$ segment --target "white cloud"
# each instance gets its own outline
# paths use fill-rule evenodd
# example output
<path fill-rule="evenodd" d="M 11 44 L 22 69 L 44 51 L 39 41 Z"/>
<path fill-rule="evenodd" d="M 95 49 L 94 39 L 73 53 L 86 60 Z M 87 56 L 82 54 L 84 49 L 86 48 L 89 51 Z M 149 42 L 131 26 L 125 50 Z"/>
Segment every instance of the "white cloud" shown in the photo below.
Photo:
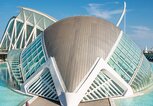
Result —
<path fill-rule="evenodd" d="M 131 28 L 131 33 L 127 34 L 142 48 L 144 48 L 146 45 L 150 47 L 153 46 L 153 31 L 150 27 L 141 25 L 139 26 L 133 26 L 129 27 Z"/>
<path fill-rule="evenodd" d="M 115 15 L 121 14 L 122 12 L 122 10 L 120 9 L 114 10 L 104 9 L 104 5 L 112 3 L 115 5 L 116 4 L 118 4 L 118 2 L 108 2 L 104 4 L 90 3 L 88 5 L 86 8 L 86 9 L 90 16 L 91 15 L 92 15 L 106 19 L 110 19 Z"/>
<path fill-rule="evenodd" d="M 132 29 L 139 31 L 150 31 L 151 29 L 149 27 L 145 26 L 131 26 Z"/>

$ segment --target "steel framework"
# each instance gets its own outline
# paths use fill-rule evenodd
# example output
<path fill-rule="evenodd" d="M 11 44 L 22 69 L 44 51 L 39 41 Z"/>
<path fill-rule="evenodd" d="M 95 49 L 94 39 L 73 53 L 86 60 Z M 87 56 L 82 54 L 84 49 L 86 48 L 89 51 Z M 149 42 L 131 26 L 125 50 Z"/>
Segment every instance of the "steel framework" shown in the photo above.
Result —
<path fill-rule="evenodd" d="M 54 18 L 42 13 L 32 9 L 21 7 L 21 10 L 18 16 L 14 17 L 11 18 L 7 26 L 1 41 L 0 45 L 1 49 L 5 49 L 9 51 L 9 50 L 14 49 L 21 49 L 26 47 L 33 41 L 34 41 L 37 36 L 38 35 L 43 31 L 49 26 L 55 22 L 56 22 L 56 18 L 55 20 Z"/>

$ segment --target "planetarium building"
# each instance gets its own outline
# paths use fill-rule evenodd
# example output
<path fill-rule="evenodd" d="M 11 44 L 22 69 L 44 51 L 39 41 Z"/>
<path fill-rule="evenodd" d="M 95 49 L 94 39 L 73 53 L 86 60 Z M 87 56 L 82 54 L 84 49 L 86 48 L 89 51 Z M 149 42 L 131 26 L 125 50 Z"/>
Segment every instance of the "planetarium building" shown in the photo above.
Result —
<path fill-rule="evenodd" d="M 26 8 L 22 8 L 18 16 L 11 18 L 8 24 L 4 34 L 1 41 L 1 64 L 5 64 L 6 70 L 10 76 L 9 79 L 12 86 L 17 89 L 28 94 L 36 95 L 47 99 L 51 102 L 55 102 L 63 106 L 90 106 L 92 102 L 95 106 L 99 106 L 101 100 L 108 98 L 112 98 L 125 96 L 130 96 L 147 88 L 152 84 L 152 70 L 150 62 L 146 59 L 141 50 L 122 30 L 118 27 L 107 21 L 101 18 L 90 16 L 81 16 L 69 17 L 58 21 L 52 17 L 37 11 L 30 9 Z"/>

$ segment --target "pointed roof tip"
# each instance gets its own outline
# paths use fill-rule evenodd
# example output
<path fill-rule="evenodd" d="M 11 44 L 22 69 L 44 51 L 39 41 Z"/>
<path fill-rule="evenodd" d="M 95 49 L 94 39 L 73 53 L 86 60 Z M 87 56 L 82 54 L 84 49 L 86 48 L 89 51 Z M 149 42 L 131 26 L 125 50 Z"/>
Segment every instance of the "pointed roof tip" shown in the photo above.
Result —
<path fill-rule="evenodd" d="M 148 50 L 147 45 L 144 50 L 144 53 L 148 53 Z"/>
<path fill-rule="evenodd" d="M 145 50 L 147 50 L 148 49 L 146 44 Z"/>
<path fill-rule="evenodd" d="M 126 1 L 124 1 L 124 5 L 126 8 Z"/>

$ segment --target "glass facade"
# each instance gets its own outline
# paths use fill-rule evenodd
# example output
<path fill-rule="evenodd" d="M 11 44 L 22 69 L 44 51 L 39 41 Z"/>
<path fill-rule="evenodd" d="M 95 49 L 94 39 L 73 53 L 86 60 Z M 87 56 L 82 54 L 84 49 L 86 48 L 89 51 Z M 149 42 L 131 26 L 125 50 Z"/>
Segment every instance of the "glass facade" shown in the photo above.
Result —
<path fill-rule="evenodd" d="M 142 65 L 138 68 L 138 72 L 137 72 L 134 80 L 132 81 L 131 86 L 133 88 L 134 92 L 140 91 L 146 88 L 151 85 L 153 81 L 152 74 L 151 69 L 152 71 L 151 65 L 148 61 L 144 55 L 143 54 Z"/>
<path fill-rule="evenodd" d="M 141 75 L 141 81 L 137 83 L 139 83 L 136 88 L 132 83 L 132 88 L 136 89 L 140 87 L 142 87 L 140 83 L 143 83 L 141 82 L 142 81 L 143 81 L 148 80 L 143 78 L 145 77 L 149 78 L 150 77 L 149 73 L 151 73 L 151 69 L 150 64 L 146 59 L 142 53 L 141 49 L 131 40 L 127 37 L 128 36 L 123 35 L 119 43 L 112 56 L 108 62 L 109 65 L 129 84 L 133 82 L 133 83 L 138 79 L 137 77 L 140 77 Z M 140 71 L 138 71 L 139 69 L 140 67 Z M 141 73 L 142 75 L 139 74 Z M 134 77 L 136 76 L 136 78 Z M 143 73 L 145 74 L 142 74 Z M 134 79 L 134 82 L 133 81 Z"/>
<path fill-rule="evenodd" d="M 38 68 L 42 66 L 46 61 L 46 56 L 44 50 L 42 39 L 42 34 L 41 34 L 35 39 L 37 40 L 33 41 L 25 50 L 24 49 L 21 55 L 22 66 L 23 74 L 23 75 L 25 79 L 26 80 L 38 70 Z"/>
<path fill-rule="evenodd" d="M 58 101 L 58 96 L 56 92 L 56 91 L 52 77 L 48 68 L 45 68 L 42 73 L 39 77 L 40 78 L 36 78 L 34 82 L 33 80 L 33 82 L 27 89 L 28 92 L 32 94 L 38 95 L 43 97 L 57 101 Z"/>
<path fill-rule="evenodd" d="M 109 77 L 104 73 L 102 72 L 103 70 L 99 72 L 99 73 L 89 88 L 86 93 L 84 99 L 83 97 L 83 101 L 88 101 L 100 99 L 111 97 L 117 96 L 121 96 L 123 95 L 125 91 L 117 84 Z"/>

